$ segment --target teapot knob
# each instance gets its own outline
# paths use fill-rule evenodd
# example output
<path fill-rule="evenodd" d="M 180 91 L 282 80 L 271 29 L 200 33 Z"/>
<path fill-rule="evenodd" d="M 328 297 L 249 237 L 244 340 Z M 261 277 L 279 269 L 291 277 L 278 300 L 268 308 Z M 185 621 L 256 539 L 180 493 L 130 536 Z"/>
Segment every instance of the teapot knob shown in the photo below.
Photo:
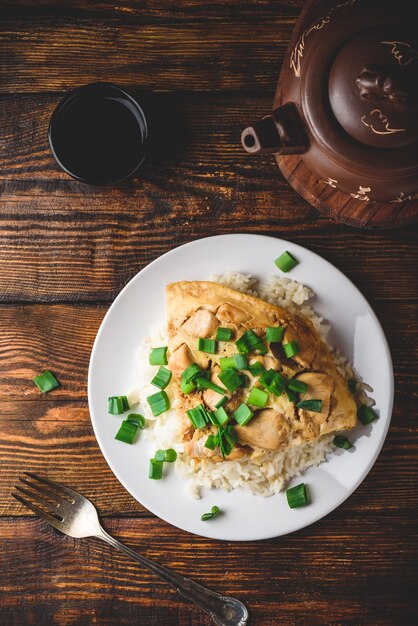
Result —
<path fill-rule="evenodd" d="M 359 94 L 362 99 L 372 102 L 377 102 L 382 100 L 386 100 L 394 105 L 399 109 L 405 109 L 408 105 L 408 96 L 406 92 L 402 90 L 397 79 L 380 66 L 371 64 L 365 66 L 359 75 L 356 79 L 356 86 Z"/>

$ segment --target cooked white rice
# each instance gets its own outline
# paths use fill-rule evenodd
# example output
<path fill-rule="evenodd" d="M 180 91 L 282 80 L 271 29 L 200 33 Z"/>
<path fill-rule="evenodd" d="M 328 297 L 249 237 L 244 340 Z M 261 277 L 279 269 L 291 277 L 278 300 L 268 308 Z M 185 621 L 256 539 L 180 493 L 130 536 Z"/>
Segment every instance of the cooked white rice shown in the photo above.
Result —
<path fill-rule="evenodd" d="M 167 391 L 172 405 L 168 411 L 156 418 L 152 414 L 145 398 L 155 392 L 155 388 L 149 383 L 155 374 L 155 368 L 149 365 L 148 357 L 151 349 L 169 343 L 165 329 L 157 329 L 152 335 L 148 337 L 138 351 L 138 362 L 137 383 L 134 390 L 129 396 L 130 403 L 138 402 L 142 413 L 148 421 L 148 428 L 144 431 L 149 443 L 151 456 L 159 449 L 174 448 L 179 455 L 175 464 L 176 471 L 185 481 L 185 491 L 194 498 L 199 498 L 201 489 L 220 488 L 227 492 L 239 487 L 259 496 L 269 496 L 281 491 L 292 477 L 299 475 L 307 469 L 324 461 L 333 448 L 333 435 L 324 436 L 320 440 L 291 448 L 283 451 L 255 454 L 249 459 L 215 463 L 205 460 L 196 461 L 183 453 L 183 445 L 177 438 L 177 422 L 175 406 L 169 385 Z M 251 275 L 230 272 L 223 275 L 212 275 L 209 280 L 227 285 L 239 291 L 249 293 L 261 298 L 272 304 L 279 305 L 292 312 L 302 315 L 311 321 L 321 337 L 332 350 L 338 369 L 346 380 L 353 378 L 360 380 L 359 375 L 338 351 L 329 346 L 326 336 L 331 327 L 324 319 L 316 314 L 308 302 L 315 295 L 311 289 L 295 281 L 285 278 L 274 276 L 264 285 Z M 365 390 L 372 391 L 370 387 L 362 383 L 357 385 L 357 400 L 359 404 L 373 405 L 374 401 L 366 396 Z"/>

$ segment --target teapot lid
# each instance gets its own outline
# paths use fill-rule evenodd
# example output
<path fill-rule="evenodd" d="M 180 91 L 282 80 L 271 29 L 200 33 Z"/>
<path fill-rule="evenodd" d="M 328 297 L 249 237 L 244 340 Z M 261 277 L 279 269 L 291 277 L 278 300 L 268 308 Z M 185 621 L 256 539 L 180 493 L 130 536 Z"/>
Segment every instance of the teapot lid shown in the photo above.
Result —
<path fill-rule="evenodd" d="M 344 130 L 354 139 L 363 144 L 378 148 L 397 148 L 409 145 L 418 140 L 418 49 L 417 36 L 406 27 L 397 26 L 372 26 L 358 32 L 344 43 L 333 61 L 329 76 L 328 89 L 330 104 L 335 117 Z"/>

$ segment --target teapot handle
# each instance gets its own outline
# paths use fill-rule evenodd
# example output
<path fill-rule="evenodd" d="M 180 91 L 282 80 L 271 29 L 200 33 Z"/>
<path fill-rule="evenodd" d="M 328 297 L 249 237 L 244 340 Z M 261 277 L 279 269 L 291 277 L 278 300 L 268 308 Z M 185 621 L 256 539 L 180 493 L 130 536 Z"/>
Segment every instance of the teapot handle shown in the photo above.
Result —
<path fill-rule="evenodd" d="M 287 103 L 276 109 L 269 115 L 245 129 L 241 135 L 241 141 L 244 148 L 250 154 L 264 153 L 285 154 L 302 154 L 308 150 L 309 142 L 302 119 L 296 107 L 293 103 Z"/>

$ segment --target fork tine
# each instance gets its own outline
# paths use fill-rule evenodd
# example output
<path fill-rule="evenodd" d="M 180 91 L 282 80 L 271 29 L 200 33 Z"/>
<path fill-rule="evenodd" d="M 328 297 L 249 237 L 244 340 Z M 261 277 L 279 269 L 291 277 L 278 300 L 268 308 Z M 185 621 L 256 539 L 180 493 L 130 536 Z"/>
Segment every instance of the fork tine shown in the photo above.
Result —
<path fill-rule="evenodd" d="M 50 508 L 58 505 L 51 504 L 51 502 L 49 502 L 41 495 L 37 493 L 35 494 L 26 489 L 19 485 L 15 485 L 14 488 L 18 491 L 23 493 L 28 496 L 32 498 L 40 501 L 46 506 Z"/>
<path fill-rule="evenodd" d="M 81 497 L 78 493 L 71 489 L 61 484 L 55 482 L 31 472 L 22 472 L 26 475 L 38 481 L 47 485 L 55 490 L 59 494 L 60 491 L 70 497 L 74 500 Z"/>
<path fill-rule="evenodd" d="M 54 505 L 52 504 L 58 505 L 63 499 L 56 493 L 43 488 L 35 482 L 32 482 L 22 477 L 19 477 L 19 480 L 23 483 L 28 486 L 32 489 L 38 493 L 34 494 L 27 494 L 36 497 L 42 498 L 41 496 L 45 497 L 49 497 L 52 502 L 47 504 Z M 16 485 L 15 488 L 19 488 Z"/>
<path fill-rule="evenodd" d="M 47 513 L 35 505 L 29 502 L 24 498 L 17 494 L 12 492 L 12 496 L 23 504 L 43 519 L 49 522 L 52 526 L 58 530 L 61 530 L 61 522 L 48 513 Z"/>

